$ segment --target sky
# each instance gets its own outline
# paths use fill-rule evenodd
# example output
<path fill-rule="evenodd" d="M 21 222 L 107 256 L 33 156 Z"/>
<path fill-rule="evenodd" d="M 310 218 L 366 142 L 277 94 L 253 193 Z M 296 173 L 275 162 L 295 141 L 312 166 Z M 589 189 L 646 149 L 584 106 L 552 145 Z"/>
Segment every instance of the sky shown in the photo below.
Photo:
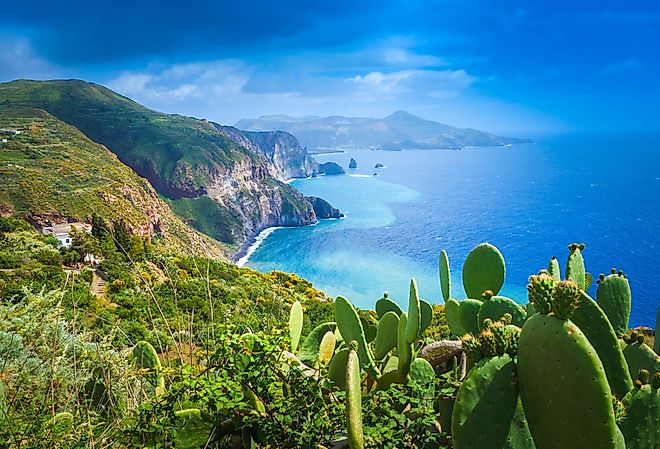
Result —
<path fill-rule="evenodd" d="M 228 124 L 268 114 L 383 117 L 399 109 L 452 125 L 523 136 L 574 131 L 660 130 L 660 3 L 656 0 L 547 1 L 477 0 L 414 1 L 356 0 L 233 1 L 191 0 L 186 2 L 150 1 L 37 1 L 3 4 L 0 19 L 0 80 L 77 78 L 99 83 L 157 110 L 194 116 Z"/>

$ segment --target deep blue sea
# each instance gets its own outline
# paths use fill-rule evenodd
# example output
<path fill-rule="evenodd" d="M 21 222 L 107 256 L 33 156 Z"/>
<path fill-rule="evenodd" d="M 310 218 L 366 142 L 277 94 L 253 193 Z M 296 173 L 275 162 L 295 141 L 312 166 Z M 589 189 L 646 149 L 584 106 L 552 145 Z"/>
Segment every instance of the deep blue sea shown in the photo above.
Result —
<path fill-rule="evenodd" d="M 318 162 L 335 161 L 346 167 L 351 156 L 358 161 L 358 169 L 341 176 L 329 176 L 293 181 L 293 185 L 305 194 L 323 197 L 346 214 L 343 220 L 325 220 L 312 227 L 280 229 L 269 235 L 249 259 L 247 266 L 263 271 L 276 269 L 295 273 L 313 282 L 316 287 L 333 296 L 344 295 L 361 308 L 371 308 L 385 290 L 402 304 L 406 303 L 410 276 L 416 278 L 423 298 L 441 304 L 437 264 L 439 251 L 444 248 L 448 251 L 452 268 L 452 295 L 458 298 L 464 297 L 460 275 L 462 264 L 471 247 L 485 241 L 495 244 L 503 253 L 507 263 L 507 275 L 503 293 L 521 302 L 526 302 L 525 286 L 528 276 L 547 266 L 549 257 L 556 255 L 564 268 L 570 242 L 584 242 L 587 246 L 584 252 L 587 268 L 595 277 L 615 266 L 628 274 L 633 294 L 632 325 L 653 326 L 660 295 L 660 135 L 633 135 L 578 135 L 541 139 L 537 143 L 498 148 L 471 148 L 459 151 L 411 151 L 395 152 L 364 150 L 317 156 Z M 376 163 L 383 163 L 386 168 L 374 169 Z"/>

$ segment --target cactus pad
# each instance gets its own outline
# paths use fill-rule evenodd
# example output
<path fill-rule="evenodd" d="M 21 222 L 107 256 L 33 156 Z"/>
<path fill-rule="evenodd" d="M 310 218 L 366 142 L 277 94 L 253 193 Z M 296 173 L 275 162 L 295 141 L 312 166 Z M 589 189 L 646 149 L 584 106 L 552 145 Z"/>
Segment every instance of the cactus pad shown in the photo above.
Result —
<path fill-rule="evenodd" d="M 548 267 L 548 274 L 557 282 L 561 280 L 561 272 L 558 259 L 554 256 L 550 259 L 550 261 Z"/>
<path fill-rule="evenodd" d="M 451 297 L 451 274 L 448 256 L 447 252 L 443 249 L 440 253 L 439 260 L 439 271 L 440 285 L 443 298 L 446 303 Z"/>
<path fill-rule="evenodd" d="M 345 348 L 335 353 L 330 363 L 328 370 L 328 378 L 334 383 L 336 387 L 342 390 L 346 390 L 346 370 L 349 352 L 349 349 Z"/>
<path fill-rule="evenodd" d="M 644 369 L 652 373 L 660 370 L 660 357 L 646 344 L 640 341 L 633 341 L 628 344 L 623 351 L 624 356 L 628 366 L 630 375 L 635 378 L 638 376 L 640 370 Z"/>
<path fill-rule="evenodd" d="M 625 439 L 627 449 L 655 449 L 660 447 L 660 390 L 652 385 L 641 385 L 628 394 L 623 400 L 626 409 L 626 413 L 621 420 L 620 427 Z"/>
<path fill-rule="evenodd" d="M 389 311 L 393 311 L 399 316 L 404 312 L 399 305 L 391 299 L 389 297 L 387 293 L 384 293 L 384 296 L 377 301 L 375 305 L 375 310 L 377 314 L 378 319 L 382 318 L 383 315 Z"/>
<path fill-rule="evenodd" d="M 505 447 L 518 402 L 518 388 L 516 380 L 516 367 L 513 359 L 508 354 L 497 357 L 484 359 L 477 363 L 469 372 L 458 393 L 454 406 L 452 418 L 452 435 L 454 447 L 458 449 L 500 449 Z"/>
<path fill-rule="evenodd" d="M 480 327 L 478 321 L 479 312 L 482 305 L 481 301 L 474 299 L 467 299 L 460 301 L 459 314 L 459 321 L 461 326 L 467 333 L 478 334 L 480 331 Z"/>
<path fill-rule="evenodd" d="M 606 315 L 596 302 L 585 293 L 581 292 L 579 306 L 572 315 L 571 321 L 579 327 L 596 351 L 604 367 L 612 391 L 616 397 L 621 398 L 632 388 L 632 382 L 620 343 Z"/>
<path fill-rule="evenodd" d="M 161 363 L 155 350 L 151 344 L 145 341 L 139 341 L 134 347 L 132 353 L 138 367 L 142 369 L 146 369 L 150 370 L 147 378 L 149 381 L 156 389 L 157 394 L 164 392 L 165 384 L 164 378 L 161 372 Z"/>
<path fill-rule="evenodd" d="M 573 322 L 560 320 L 551 315 L 535 314 L 526 321 L 520 337 L 518 351 L 518 379 L 522 402 L 532 436 L 537 449 L 549 449 L 618 448 L 619 432 L 615 422 L 612 398 L 604 368 L 596 352 L 580 329 Z"/>
<path fill-rule="evenodd" d="M 317 360 L 317 364 L 325 366 L 331 359 L 334 353 L 336 345 L 336 339 L 335 335 L 333 331 L 328 331 L 323 337 L 319 346 L 319 351 Z"/>
<path fill-rule="evenodd" d="M 390 350 L 397 346 L 398 330 L 398 326 L 399 318 L 395 312 L 391 311 L 385 314 L 378 322 L 377 331 L 375 339 L 374 352 L 374 357 L 379 360 L 386 356 Z"/>
<path fill-rule="evenodd" d="M 409 372 L 412 361 L 412 345 L 407 342 L 406 333 L 408 317 L 406 312 L 399 317 L 398 328 L 398 336 L 397 340 L 398 354 L 398 366 L 397 370 L 399 378 L 399 382 L 403 382 Z"/>
<path fill-rule="evenodd" d="M 597 281 L 598 285 L 596 299 L 598 304 L 608 317 L 616 334 L 619 338 L 627 333 L 631 309 L 631 292 L 628 280 L 624 275 L 616 273 L 607 276 L 603 276 Z"/>
<path fill-rule="evenodd" d="M 454 299 L 449 299 L 445 301 L 444 310 L 447 322 L 451 331 L 452 335 L 459 337 L 463 336 L 466 332 L 462 326 L 460 322 L 459 313 L 460 302 Z"/>
<path fill-rule="evenodd" d="M 572 243 L 568 248 L 570 252 L 568 258 L 566 268 L 565 279 L 574 281 L 577 284 L 579 288 L 585 290 L 586 288 L 586 274 L 584 261 L 582 253 L 585 246 L 582 244 Z"/>
<path fill-rule="evenodd" d="M 433 307 L 428 301 L 420 300 L 421 319 L 419 335 L 421 335 L 428 327 L 431 323 L 433 318 Z"/>
<path fill-rule="evenodd" d="M 409 300 L 407 313 L 406 336 L 407 343 L 411 344 L 415 342 L 420 332 L 421 320 L 421 309 L 417 286 L 415 279 L 411 279 L 410 284 Z"/>
<path fill-rule="evenodd" d="M 358 349 L 359 359 L 362 366 L 369 374 L 376 378 L 379 374 L 368 346 L 360 318 L 357 312 L 351 303 L 344 297 L 338 296 L 335 301 L 335 314 L 336 322 L 344 341 L 349 342 L 356 341 L 358 345 Z"/>
<path fill-rule="evenodd" d="M 483 292 L 490 289 L 495 295 L 499 292 L 504 283 L 506 273 L 505 262 L 503 257 L 499 250 L 494 246 L 488 243 L 483 243 L 474 248 L 468 255 L 464 263 L 462 272 L 463 284 L 466 293 L 469 298 L 480 298 Z"/>
<path fill-rule="evenodd" d="M 301 336 L 303 324 L 303 311 L 301 303 L 299 301 L 295 301 L 292 305 L 290 311 L 289 324 L 289 328 L 291 343 L 291 352 L 296 353 Z"/>
<path fill-rule="evenodd" d="M 301 345 L 298 357 L 302 362 L 313 363 L 317 361 L 319 353 L 321 342 L 327 332 L 335 332 L 336 327 L 336 323 L 332 322 L 327 322 L 319 325 L 312 330 L 307 336 Z"/>
<path fill-rule="evenodd" d="M 360 364 L 358 358 L 358 353 L 352 349 L 348 355 L 346 370 L 346 400 L 347 428 L 348 440 L 350 449 L 364 449 L 364 439 L 362 427 L 362 414 L 361 409 L 362 405 L 361 390 Z"/>

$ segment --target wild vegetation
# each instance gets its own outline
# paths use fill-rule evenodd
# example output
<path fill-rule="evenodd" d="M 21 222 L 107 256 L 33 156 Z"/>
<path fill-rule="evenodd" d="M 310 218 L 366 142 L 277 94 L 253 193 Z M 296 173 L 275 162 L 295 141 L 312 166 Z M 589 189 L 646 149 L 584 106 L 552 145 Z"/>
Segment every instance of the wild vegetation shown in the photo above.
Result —
<path fill-rule="evenodd" d="M 468 256 L 462 270 L 463 288 L 471 298 L 454 300 L 447 253 L 440 256 L 440 284 L 446 306 L 435 306 L 419 297 L 414 279 L 405 309 L 385 293 L 372 311 L 356 309 L 345 297 L 328 298 L 303 279 L 282 273 L 262 274 L 223 262 L 173 253 L 158 242 L 131 235 L 121 221 L 110 223 L 94 215 L 94 234 L 74 233 L 74 244 L 66 250 L 18 218 L 0 219 L 0 447 L 54 447 L 387 448 L 656 448 L 659 441 L 660 359 L 651 331 L 627 329 L 632 297 L 625 274 L 618 272 L 598 277 L 596 301 L 587 295 L 591 278 L 584 268 L 583 245 L 571 245 L 563 277 L 555 257 L 541 273 L 530 277 L 528 304 L 498 295 L 507 269 L 500 252 L 490 244 L 479 245 Z M 104 258 L 96 272 L 79 261 L 90 251 Z M 93 289 L 99 273 L 106 278 L 107 292 Z"/>

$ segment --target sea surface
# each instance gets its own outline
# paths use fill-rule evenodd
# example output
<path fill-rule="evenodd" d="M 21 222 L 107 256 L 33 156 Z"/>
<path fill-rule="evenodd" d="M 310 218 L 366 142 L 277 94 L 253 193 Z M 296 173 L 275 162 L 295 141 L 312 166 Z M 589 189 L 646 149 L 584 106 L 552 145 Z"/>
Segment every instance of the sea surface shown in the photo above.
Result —
<path fill-rule="evenodd" d="M 522 303 L 527 302 L 525 287 L 529 276 L 546 266 L 550 257 L 556 255 L 564 268 L 570 242 L 585 242 L 586 269 L 596 277 L 614 267 L 628 274 L 633 294 L 631 325 L 653 326 L 660 297 L 660 135 L 631 135 L 575 135 L 542 139 L 535 143 L 505 147 L 471 148 L 458 151 L 428 150 L 394 152 L 362 150 L 316 156 L 319 162 L 335 161 L 346 168 L 351 157 L 357 160 L 359 168 L 341 176 L 325 176 L 291 182 L 306 195 L 321 196 L 347 215 L 342 220 L 324 220 L 316 225 L 302 228 L 281 228 L 269 233 L 248 259 L 246 265 L 261 271 L 279 270 L 297 273 L 331 296 L 343 295 L 362 308 L 371 308 L 385 290 L 401 304 L 406 304 L 410 277 L 416 277 L 423 299 L 442 304 L 438 278 L 438 254 L 442 248 L 448 250 L 452 272 L 452 297 L 464 298 L 459 269 L 470 249 L 481 242 L 493 242 L 503 253 L 508 267 L 503 293 Z M 385 164 L 385 168 L 375 169 L 375 163 Z"/>

